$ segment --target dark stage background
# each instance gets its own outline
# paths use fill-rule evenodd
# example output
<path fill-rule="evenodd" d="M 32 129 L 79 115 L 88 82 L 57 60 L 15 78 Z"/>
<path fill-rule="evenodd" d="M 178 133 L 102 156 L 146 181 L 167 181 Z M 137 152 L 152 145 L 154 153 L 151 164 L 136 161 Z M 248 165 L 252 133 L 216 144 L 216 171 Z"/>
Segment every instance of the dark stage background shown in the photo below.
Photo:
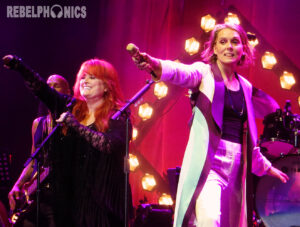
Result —
<path fill-rule="evenodd" d="M 200 18 L 209 13 L 221 23 L 229 7 L 239 15 L 246 30 L 257 34 L 262 41 L 257 47 L 255 65 L 250 68 L 241 69 L 241 73 L 257 87 L 262 89 L 274 97 L 283 109 L 286 98 L 291 100 L 293 113 L 300 113 L 297 101 L 299 94 L 300 62 L 299 58 L 300 42 L 300 2 L 296 0 L 222 0 L 64 0 L 58 1 L 42 0 L 0 0 L 0 51 L 1 57 L 7 54 L 16 54 L 46 79 L 49 74 L 57 73 L 66 77 L 72 86 L 82 61 L 95 57 L 105 59 L 113 64 L 119 73 L 123 91 L 126 99 L 130 98 L 142 87 L 149 76 L 135 67 L 126 51 L 126 45 L 133 41 L 141 50 L 163 59 L 179 59 L 184 62 L 189 63 L 199 59 L 199 55 L 189 57 L 184 50 L 184 40 L 193 36 L 199 39 L 207 37 L 200 28 Z M 140 101 L 140 103 L 148 101 L 156 107 L 154 119 L 143 123 L 135 116 L 134 125 L 140 128 L 139 137 L 131 146 L 131 151 L 140 157 L 141 167 L 129 177 L 132 185 L 134 205 L 138 205 L 139 200 L 146 198 L 152 203 L 156 203 L 160 194 L 169 190 L 165 174 L 167 169 L 181 165 L 188 134 L 188 122 L 191 110 L 186 90 L 170 86 L 169 96 L 164 100 L 157 101 L 151 89 Z M 31 122 L 37 116 L 39 101 L 26 89 L 19 74 L 0 67 L 1 84 L 0 97 L 1 106 L 0 123 L 1 130 L 0 141 L 0 152 L 12 154 L 10 170 L 11 182 L 2 183 L 2 197 L 6 197 L 6 192 L 19 174 L 26 159 L 30 153 L 31 141 Z M 30 5 L 42 5 L 51 6 L 55 4 L 66 6 L 86 6 L 86 18 L 7 18 L 7 6 Z M 265 50 L 270 50 L 280 57 L 279 64 L 272 70 L 262 69 L 260 59 Z M 294 72 L 297 81 L 292 91 L 282 90 L 279 83 L 279 74 L 284 70 Z M 158 186 L 153 192 L 142 191 L 140 181 L 145 171 L 157 176 Z M 263 129 L 262 120 L 257 120 L 260 135 Z M 132 114 L 136 115 L 137 106 L 132 106 Z"/>

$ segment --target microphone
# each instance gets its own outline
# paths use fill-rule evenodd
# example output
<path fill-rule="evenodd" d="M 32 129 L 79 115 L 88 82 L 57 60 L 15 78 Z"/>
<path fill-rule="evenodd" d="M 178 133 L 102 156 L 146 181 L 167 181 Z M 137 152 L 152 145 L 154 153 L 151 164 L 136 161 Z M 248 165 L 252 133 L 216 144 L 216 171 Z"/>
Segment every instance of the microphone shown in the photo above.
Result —
<path fill-rule="evenodd" d="M 144 60 L 141 54 L 140 53 L 139 49 L 135 44 L 131 43 L 130 43 L 126 46 L 126 50 L 130 53 L 129 54 L 132 56 L 136 58 L 139 62 L 143 62 Z"/>
<path fill-rule="evenodd" d="M 64 109 L 65 113 L 61 120 L 60 117 L 61 119 L 61 115 L 59 116 L 58 117 L 56 112 L 54 116 L 53 117 L 52 115 L 53 119 L 57 119 L 54 121 L 57 122 L 58 127 L 59 126 L 63 126 L 63 122 L 64 122 L 68 114 L 72 113 L 73 108 L 75 105 L 77 101 L 76 98 L 72 97 L 69 97 L 68 102 L 65 106 L 65 111 Z"/>
<path fill-rule="evenodd" d="M 71 98 L 70 102 L 66 105 L 67 111 L 72 112 L 72 110 L 76 103 L 76 98 Z"/>
<path fill-rule="evenodd" d="M 12 55 L 7 55 L 2 58 L 4 65 L 5 68 L 12 69 L 17 69 L 20 65 L 22 63 L 22 59 L 16 56 Z"/>
<path fill-rule="evenodd" d="M 75 105 L 77 100 L 75 99 L 77 98 L 72 97 L 74 98 L 69 97 L 72 99 L 68 102 L 70 103 L 67 103 L 65 107 L 66 107 L 66 111 L 67 113 L 63 116 L 62 120 L 58 122 L 58 125 L 62 126 L 62 125 L 66 118 L 68 113 L 72 113 L 73 108 Z M 55 120 L 57 118 L 57 120 L 61 117 L 56 117 L 55 116 Z"/>
<path fill-rule="evenodd" d="M 17 56 L 13 55 L 7 55 L 2 58 L 4 65 L 4 67 L 13 70 L 18 71 L 25 79 L 30 80 L 35 77 L 39 77 L 38 73 L 37 73 L 23 62 L 23 60 Z"/>
<path fill-rule="evenodd" d="M 146 62 L 144 58 L 140 53 L 139 48 L 134 44 L 133 43 L 129 43 L 126 47 L 126 49 L 129 53 L 130 55 L 136 59 L 137 59 L 138 63 Z M 155 74 L 153 70 L 152 69 L 150 73 L 154 78 L 158 78 L 156 74 Z"/>

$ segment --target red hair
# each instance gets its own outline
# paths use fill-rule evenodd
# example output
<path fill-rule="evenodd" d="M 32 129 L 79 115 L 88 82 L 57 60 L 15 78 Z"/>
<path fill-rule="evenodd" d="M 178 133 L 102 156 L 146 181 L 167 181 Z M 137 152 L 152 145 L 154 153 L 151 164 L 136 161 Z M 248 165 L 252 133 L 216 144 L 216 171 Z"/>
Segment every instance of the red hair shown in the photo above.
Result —
<path fill-rule="evenodd" d="M 96 110 L 95 115 L 95 123 L 97 130 L 102 131 L 106 131 L 108 128 L 108 123 L 110 118 L 114 112 L 122 106 L 123 96 L 120 87 L 119 79 L 118 74 L 114 67 L 111 64 L 104 60 L 96 59 L 91 59 L 83 62 L 77 75 L 75 84 L 73 88 L 74 93 L 74 97 L 78 100 L 74 107 L 72 112 L 78 121 L 84 120 L 88 111 L 87 105 L 84 99 L 80 93 L 80 80 L 85 74 L 89 74 L 94 76 L 102 80 L 107 90 L 103 96 L 104 101 L 102 105 Z"/>

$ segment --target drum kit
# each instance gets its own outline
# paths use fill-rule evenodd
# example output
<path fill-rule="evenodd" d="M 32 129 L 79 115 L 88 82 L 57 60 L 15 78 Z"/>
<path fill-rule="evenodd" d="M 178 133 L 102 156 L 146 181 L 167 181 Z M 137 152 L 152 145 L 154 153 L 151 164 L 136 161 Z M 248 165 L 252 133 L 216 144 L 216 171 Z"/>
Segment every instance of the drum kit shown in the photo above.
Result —
<path fill-rule="evenodd" d="M 287 183 L 283 183 L 278 179 L 268 176 L 264 176 L 258 180 L 256 187 L 255 198 L 256 211 L 260 219 L 259 220 L 267 227 L 300 227 L 300 116 L 290 112 L 291 104 L 287 101 L 284 110 L 278 109 L 273 113 L 266 115 L 263 122 L 264 126 L 263 134 L 260 138 L 260 145 L 262 153 L 271 161 L 273 166 L 281 170 L 289 176 Z"/>

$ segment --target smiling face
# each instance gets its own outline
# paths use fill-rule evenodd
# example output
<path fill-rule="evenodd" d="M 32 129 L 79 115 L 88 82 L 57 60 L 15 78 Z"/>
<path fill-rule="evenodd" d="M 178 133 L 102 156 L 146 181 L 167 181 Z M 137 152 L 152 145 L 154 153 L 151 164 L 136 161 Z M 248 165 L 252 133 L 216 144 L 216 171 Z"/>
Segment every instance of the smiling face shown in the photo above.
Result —
<path fill-rule="evenodd" d="M 107 89 L 103 81 L 95 76 L 85 73 L 80 79 L 80 88 L 79 86 L 81 96 L 86 100 L 97 99 L 102 99 L 104 94 L 107 90 Z"/>
<path fill-rule="evenodd" d="M 229 28 L 226 28 L 219 31 L 214 46 L 214 53 L 217 57 L 217 61 L 222 64 L 227 65 L 228 65 L 232 64 L 237 65 L 241 58 L 244 52 L 243 49 L 243 45 L 240 36 L 238 32 L 234 30 Z"/>

